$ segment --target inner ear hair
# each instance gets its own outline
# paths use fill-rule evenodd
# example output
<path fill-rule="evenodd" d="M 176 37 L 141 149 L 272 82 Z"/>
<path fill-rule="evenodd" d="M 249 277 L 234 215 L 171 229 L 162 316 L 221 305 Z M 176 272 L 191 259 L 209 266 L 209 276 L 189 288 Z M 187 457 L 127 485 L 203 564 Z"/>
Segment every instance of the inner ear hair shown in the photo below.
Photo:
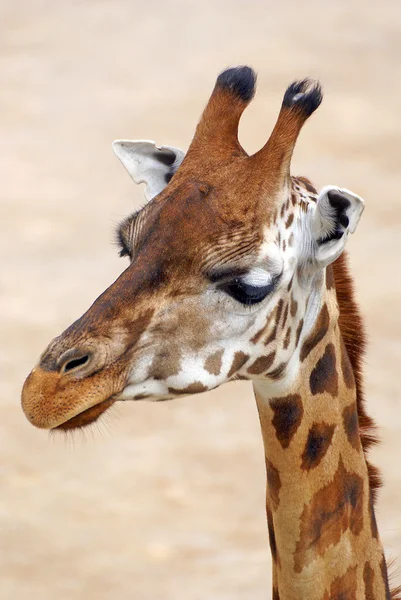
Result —
<path fill-rule="evenodd" d="M 318 244 L 326 243 L 332 240 L 340 239 L 344 234 L 349 224 L 349 219 L 346 213 L 346 211 L 351 205 L 350 201 L 338 190 L 329 190 L 326 196 L 327 200 L 326 201 L 321 201 L 319 209 L 323 221 L 322 234 L 317 240 Z"/>

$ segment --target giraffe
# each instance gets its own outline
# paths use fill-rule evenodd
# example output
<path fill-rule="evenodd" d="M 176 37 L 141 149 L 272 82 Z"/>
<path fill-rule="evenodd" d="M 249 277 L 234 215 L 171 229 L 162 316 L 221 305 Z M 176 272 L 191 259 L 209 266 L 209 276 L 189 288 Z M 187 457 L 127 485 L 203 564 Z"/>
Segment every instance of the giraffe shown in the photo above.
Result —
<path fill-rule="evenodd" d="M 357 194 L 337 186 L 326 186 L 318 193 L 307 178 L 290 176 L 291 155 L 302 126 L 323 100 L 320 83 L 304 80 L 293 83 L 286 90 L 276 124 L 265 146 L 249 157 L 238 141 L 238 127 L 241 115 L 254 96 L 257 78 L 251 67 L 228 68 L 220 74 L 186 153 L 172 146 L 159 146 L 149 141 L 116 140 L 112 147 L 135 183 L 145 183 L 146 205 L 120 223 L 117 234 L 122 256 L 128 256 L 129 266 L 80 318 L 51 342 L 24 383 L 21 405 L 28 420 L 38 428 L 64 430 L 88 426 L 117 401 L 149 399 L 155 402 L 203 392 L 235 379 L 252 380 L 263 437 L 267 478 L 266 511 L 273 570 L 273 600 L 398 599 L 398 590 L 390 591 L 383 549 L 378 532 L 373 503 L 381 477 L 366 459 L 367 450 L 376 440 L 374 425 L 364 410 L 361 361 L 365 343 L 363 329 L 344 250 L 348 235 L 355 231 L 365 204 Z"/>

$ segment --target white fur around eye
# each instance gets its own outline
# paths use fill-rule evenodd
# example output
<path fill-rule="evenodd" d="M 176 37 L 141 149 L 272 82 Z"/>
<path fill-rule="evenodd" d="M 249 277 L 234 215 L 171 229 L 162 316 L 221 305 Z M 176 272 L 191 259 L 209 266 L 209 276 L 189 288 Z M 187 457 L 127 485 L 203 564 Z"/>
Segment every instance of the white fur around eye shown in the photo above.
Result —
<path fill-rule="evenodd" d="M 256 287 L 264 287 L 268 285 L 273 281 L 271 275 L 262 268 L 258 267 L 254 267 L 249 273 L 240 278 L 245 284 L 250 285 Z"/>

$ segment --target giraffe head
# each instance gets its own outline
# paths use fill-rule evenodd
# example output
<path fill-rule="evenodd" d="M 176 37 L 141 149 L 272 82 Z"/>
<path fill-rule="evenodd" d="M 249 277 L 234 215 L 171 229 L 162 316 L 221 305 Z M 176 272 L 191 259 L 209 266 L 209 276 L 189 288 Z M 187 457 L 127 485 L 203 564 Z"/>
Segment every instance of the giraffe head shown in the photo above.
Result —
<path fill-rule="evenodd" d="M 24 384 L 22 401 L 26 416 L 34 425 L 44 428 L 77 428 L 93 421 L 117 400 L 139 399 L 164 400 L 212 389 L 234 378 L 264 378 L 276 385 L 290 368 L 291 359 L 296 353 L 301 330 L 313 311 L 313 292 L 316 282 L 322 280 L 325 267 L 342 253 L 348 234 L 354 231 L 364 206 L 360 198 L 347 190 L 328 186 L 318 196 L 307 179 L 290 177 L 290 162 L 296 139 L 305 121 L 322 102 L 320 86 L 305 80 L 288 86 L 274 130 L 263 148 L 249 157 L 238 141 L 238 125 L 242 113 L 254 95 L 256 76 L 248 66 L 225 70 L 218 78 L 186 155 L 175 147 L 157 147 L 151 142 L 116 141 L 113 148 L 136 183 L 145 182 L 147 204 L 120 224 L 118 232 L 122 255 L 129 257 L 129 266 L 77 321 L 51 342 Z"/>

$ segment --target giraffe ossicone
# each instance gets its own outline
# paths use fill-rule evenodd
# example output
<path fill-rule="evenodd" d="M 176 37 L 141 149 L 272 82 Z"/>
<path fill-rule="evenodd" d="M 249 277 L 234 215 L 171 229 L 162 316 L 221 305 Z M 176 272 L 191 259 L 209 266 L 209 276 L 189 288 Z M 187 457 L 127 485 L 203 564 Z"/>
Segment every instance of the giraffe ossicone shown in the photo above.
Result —
<path fill-rule="evenodd" d="M 22 405 L 29 422 L 40 428 L 68 430 L 92 423 L 116 401 L 147 399 L 161 401 L 210 390 L 234 379 L 249 379 L 253 383 L 263 435 L 267 477 L 267 516 L 273 563 L 273 598 L 282 600 L 370 599 L 390 599 L 385 559 L 374 519 L 373 497 L 378 481 L 375 470 L 367 463 L 365 452 L 374 439 L 373 424 L 364 411 L 360 366 L 364 343 L 363 330 L 343 252 L 349 233 L 354 233 L 363 210 L 363 199 L 343 187 L 327 186 L 318 194 L 307 178 L 290 176 L 291 157 L 301 127 L 323 100 L 319 84 L 305 79 L 288 86 L 274 129 L 264 147 L 249 157 L 238 141 L 238 123 L 255 92 L 256 75 L 248 66 L 225 70 L 218 78 L 187 152 L 145 140 L 117 140 L 112 147 L 135 183 L 145 183 L 146 206 L 126 218 L 117 230 L 122 256 L 129 257 L 129 266 L 82 316 L 49 344 L 23 386 Z"/>

